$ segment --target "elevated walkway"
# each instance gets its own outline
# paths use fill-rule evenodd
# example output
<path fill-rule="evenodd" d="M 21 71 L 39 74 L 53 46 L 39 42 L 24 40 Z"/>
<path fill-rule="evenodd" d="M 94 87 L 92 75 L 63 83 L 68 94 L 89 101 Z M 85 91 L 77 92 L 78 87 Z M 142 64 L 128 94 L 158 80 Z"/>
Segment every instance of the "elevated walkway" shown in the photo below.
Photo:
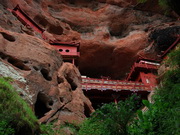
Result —
<path fill-rule="evenodd" d="M 149 85 L 145 85 L 144 83 L 140 82 L 127 81 L 113 80 L 100 79 L 90 78 L 82 78 L 82 89 L 84 93 L 91 101 L 94 108 L 96 108 L 103 103 L 117 102 L 120 100 L 124 100 L 130 96 L 130 95 L 135 94 L 139 96 L 140 96 L 141 99 L 147 99 L 148 94 L 153 90 L 153 87 Z"/>
<path fill-rule="evenodd" d="M 97 90 L 103 91 L 108 90 L 112 90 L 117 92 L 120 91 L 124 90 L 136 92 L 134 91 L 145 91 L 149 92 L 152 91 L 152 87 L 148 85 L 144 85 L 144 83 L 140 82 L 127 81 L 113 80 L 98 79 L 92 78 L 82 78 L 82 89 L 87 91 L 88 90 L 96 89 Z"/>

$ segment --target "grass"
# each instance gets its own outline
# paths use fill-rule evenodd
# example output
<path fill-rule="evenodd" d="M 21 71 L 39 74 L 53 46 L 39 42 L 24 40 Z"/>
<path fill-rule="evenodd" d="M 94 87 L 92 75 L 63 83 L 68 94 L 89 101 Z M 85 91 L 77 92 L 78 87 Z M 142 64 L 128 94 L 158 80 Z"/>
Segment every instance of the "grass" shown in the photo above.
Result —
<path fill-rule="evenodd" d="M 0 121 L 1 119 L 0 126 L 0 132 L 4 133 L 8 133 L 4 135 L 6 135 L 14 133 L 16 134 L 19 133 L 26 131 L 32 133 L 39 132 L 39 125 L 36 117 L 31 109 L 27 103 L 20 97 L 16 91 L 12 86 L 9 81 L 13 81 L 9 78 L 5 78 L 1 77 L 0 80 Z M 7 129 L 1 128 L 4 126 L 8 126 L 8 129 L 9 131 L 4 131 L 7 130 Z M 10 130 L 12 132 L 9 132 Z"/>

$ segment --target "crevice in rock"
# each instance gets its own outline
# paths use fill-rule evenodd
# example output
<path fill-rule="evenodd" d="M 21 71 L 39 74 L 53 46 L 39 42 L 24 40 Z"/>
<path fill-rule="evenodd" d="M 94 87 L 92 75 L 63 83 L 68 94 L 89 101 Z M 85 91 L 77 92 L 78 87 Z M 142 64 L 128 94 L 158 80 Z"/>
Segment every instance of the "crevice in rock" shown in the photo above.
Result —
<path fill-rule="evenodd" d="M 11 42 L 14 42 L 16 40 L 15 37 L 9 34 L 2 32 L 0 32 L 5 39 Z"/>
<path fill-rule="evenodd" d="M 0 53 L 0 58 L 4 60 L 5 60 L 9 57 L 8 56 L 1 52 Z"/>
<path fill-rule="evenodd" d="M 6 60 L 14 66 L 22 70 L 28 71 L 32 70 L 30 68 L 23 63 L 23 61 L 17 59 L 12 57 L 10 57 Z"/>
<path fill-rule="evenodd" d="M 85 102 L 84 105 L 84 113 L 86 117 L 90 117 L 91 111 L 87 104 Z"/>
<path fill-rule="evenodd" d="M 38 15 L 34 17 L 34 20 L 44 27 L 45 27 L 49 24 L 48 21 L 42 16 Z"/>
<path fill-rule="evenodd" d="M 176 36 L 179 34 L 180 34 L 180 26 L 173 26 L 175 27 L 170 27 L 163 29 L 155 29 L 154 32 L 153 30 L 149 36 L 150 40 L 150 41 L 154 41 L 156 45 L 155 47 L 156 51 L 160 52 L 161 51 L 165 51 L 168 47 L 174 43 L 177 38 Z"/>
<path fill-rule="evenodd" d="M 115 36 L 115 37 L 119 38 L 124 35 L 122 34 L 125 33 L 127 29 L 128 26 L 125 24 L 111 24 L 110 28 L 109 29 L 110 34 L 111 36 Z"/>
<path fill-rule="evenodd" d="M 75 82 L 74 83 L 73 79 L 67 76 L 66 78 L 68 82 L 71 86 L 71 88 L 73 91 L 76 90 L 77 86 Z"/>
<path fill-rule="evenodd" d="M 65 107 L 65 109 L 64 107 L 61 111 L 64 113 L 67 113 L 68 114 L 73 112 L 69 109 Z"/>
<path fill-rule="evenodd" d="M 0 53 L 0 58 L 6 61 L 16 67 L 22 70 L 29 71 L 31 70 L 29 67 L 24 64 L 24 62 L 16 58 L 14 58 L 1 52 Z"/>
<path fill-rule="evenodd" d="M 57 76 L 57 80 L 58 84 L 63 83 L 64 82 L 63 78 L 61 78 Z"/>
<path fill-rule="evenodd" d="M 49 106 L 53 106 L 54 101 L 53 103 L 52 99 L 50 102 L 49 100 Z"/>
<path fill-rule="evenodd" d="M 42 121 L 42 123 L 46 123 L 47 121 L 47 123 L 51 122 L 59 117 L 60 109 L 61 111 L 64 107 L 64 106 L 68 104 L 69 102 L 66 103 L 61 105 L 61 107 L 60 107 L 55 111 L 49 115 L 49 117 L 45 120 Z"/>
<path fill-rule="evenodd" d="M 43 76 L 47 81 L 51 81 L 52 79 L 51 75 L 50 77 L 49 75 L 49 71 L 47 69 L 43 68 L 42 67 L 41 71 L 40 71 Z"/>
<path fill-rule="evenodd" d="M 26 60 L 25 62 L 24 60 L 24 64 L 26 64 L 30 62 Z"/>
<path fill-rule="evenodd" d="M 32 67 L 37 71 L 39 70 L 39 68 L 35 66 Z"/>
<path fill-rule="evenodd" d="M 63 28 L 60 26 L 56 26 L 51 24 L 51 27 L 50 25 L 47 31 L 54 34 L 61 35 L 63 32 Z"/>
<path fill-rule="evenodd" d="M 62 97 L 59 98 L 61 102 L 64 102 L 64 98 Z"/>
<path fill-rule="evenodd" d="M 51 110 L 52 109 L 48 108 L 47 104 L 49 104 L 48 101 L 48 97 L 44 94 L 40 92 L 39 94 L 38 92 L 37 99 L 35 105 L 35 115 L 36 115 L 38 119 L 42 118 L 45 114 Z"/>
<path fill-rule="evenodd" d="M 59 35 L 63 34 L 63 28 L 58 24 L 52 24 L 49 22 L 48 21 L 44 16 L 43 16 L 38 15 L 34 17 L 35 22 L 36 22 L 41 25 L 45 28 L 46 27 L 48 32 L 51 33 Z"/>

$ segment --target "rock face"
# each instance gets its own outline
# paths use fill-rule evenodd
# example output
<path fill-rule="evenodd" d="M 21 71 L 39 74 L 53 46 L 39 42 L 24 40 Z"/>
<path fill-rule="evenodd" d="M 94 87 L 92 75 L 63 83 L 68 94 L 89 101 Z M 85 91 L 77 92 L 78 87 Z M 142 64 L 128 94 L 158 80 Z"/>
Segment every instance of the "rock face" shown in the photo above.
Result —
<path fill-rule="evenodd" d="M 75 66 L 70 63 L 63 63 L 61 55 L 56 51 L 50 45 L 43 41 L 35 37 L 30 36 L 25 34 L 21 34 L 7 31 L 0 27 L 0 61 L 0 76 L 10 77 L 14 79 L 14 86 L 22 97 L 29 103 L 34 110 L 35 114 L 40 120 L 40 122 L 46 123 L 56 119 L 58 125 L 66 121 L 71 122 L 80 122 L 93 111 L 90 101 L 85 97 L 81 89 L 81 79 L 80 74 L 78 70 Z"/>
<path fill-rule="evenodd" d="M 51 39 L 56 39 L 69 42 L 76 41 L 81 43 L 80 51 L 81 55 L 78 66 L 81 74 L 91 77 L 109 76 L 114 79 L 123 79 L 129 71 L 131 66 L 140 53 L 146 56 L 144 49 L 151 45 L 149 41 L 149 33 L 153 30 L 155 26 L 162 25 L 172 21 L 172 19 L 156 13 L 160 11 L 157 5 L 157 1 L 153 1 L 153 3 L 139 4 L 134 0 L 85 0 L 47 0 L 15 0 L 11 1 L 7 0 L 1 2 L 1 11 L 3 15 L 0 19 L 3 27 L 12 31 L 25 33 L 42 38 L 38 34 L 33 31 L 26 28 L 9 12 L 4 8 L 14 8 L 17 4 L 40 26 L 46 30 L 45 34 Z M 147 9 L 152 12 L 139 11 Z M 153 53 L 148 53 L 148 57 L 154 55 Z"/>

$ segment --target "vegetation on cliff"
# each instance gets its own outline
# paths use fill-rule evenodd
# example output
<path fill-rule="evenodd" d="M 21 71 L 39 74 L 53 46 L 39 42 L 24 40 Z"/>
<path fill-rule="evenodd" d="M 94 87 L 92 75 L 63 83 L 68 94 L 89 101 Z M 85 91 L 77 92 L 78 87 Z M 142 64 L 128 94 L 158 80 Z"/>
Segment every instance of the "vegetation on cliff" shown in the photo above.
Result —
<path fill-rule="evenodd" d="M 61 134 L 65 135 L 65 133 L 62 129 L 63 127 L 54 129 L 56 128 L 55 127 L 53 124 L 53 123 L 48 124 L 44 124 L 40 125 L 38 122 L 38 120 L 29 105 L 21 98 L 13 87 L 13 86 L 9 83 L 13 81 L 11 78 L 7 77 L 0 77 L 0 124 L 0 135 L 58 135 L 56 134 L 63 135 Z"/>
<path fill-rule="evenodd" d="M 0 135 L 14 135 L 12 134 L 18 135 L 22 135 L 26 133 L 26 135 L 31 135 L 39 132 L 39 126 L 37 120 L 37 119 L 31 109 L 28 105 L 18 94 L 9 82 L 9 78 L 2 78 L 1 76 L 0 81 L 0 124 Z"/>
<path fill-rule="evenodd" d="M 149 103 L 147 100 L 145 103 L 149 110 L 143 113 L 142 111 L 138 111 L 138 119 L 136 118 L 134 119 L 129 127 L 129 134 L 132 135 L 142 135 L 146 134 L 151 135 L 178 135 L 180 132 L 179 123 L 180 125 L 180 112 L 179 114 L 180 108 L 180 69 L 179 71 L 180 65 L 180 48 L 169 54 L 169 59 L 164 62 L 164 63 L 170 67 L 170 70 L 167 71 L 161 81 L 163 83 L 159 87 L 155 92 L 155 94 L 153 97 L 153 103 Z"/>

